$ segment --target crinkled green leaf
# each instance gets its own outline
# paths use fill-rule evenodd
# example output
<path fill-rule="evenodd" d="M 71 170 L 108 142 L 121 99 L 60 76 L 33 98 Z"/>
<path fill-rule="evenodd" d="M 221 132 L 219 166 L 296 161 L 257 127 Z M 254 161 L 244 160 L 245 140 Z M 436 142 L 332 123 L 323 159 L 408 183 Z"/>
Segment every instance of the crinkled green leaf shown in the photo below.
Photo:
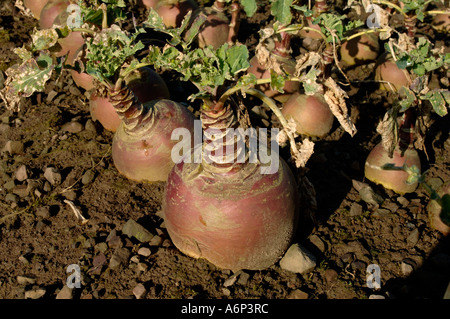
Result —
<path fill-rule="evenodd" d="M 270 69 L 270 77 L 271 81 L 270 84 L 271 88 L 280 92 L 280 93 L 284 93 L 285 79 L 283 75 L 280 75 L 276 73 L 273 69 Z"/>
<path fill-rule="evenodd" d="M 31 36 L 33 43 L 34 50 L 39 51 L 51 48 L 52 47 L 56 44 L 59 38 L 58 34 L 56 30 L 52 28 L 48 28 L 50 29 L 39 30 L 35 30 Z"/>
<path fill-rule="evenodd" d="M 246 70 L 250 66 L 249 61 L 249 53 L 247 47 L 244 45 L 235 45 L 228 48 L 228 44 L 224 44 L 222 47 L 226 54 L 225 56 L 225 60 L 229 67 L 229 72 L 231 77 L 235 76 L 238 73 Z"/>
<path fill-rule="evenodd" d="M 22 61 L 26 61 L 32 58 L 32 52 L 31 52 L 24 47 L 20 48 L 14 48 L 13 51 L 15 54 L 19 56 L 19 57 Z"/>
<path fill-rule="evenodd" d="M 11 88 L 12 93 L 19 94 L 22 96 L 27 97 L 31 96 L 35 91 L 43 91 L 46 83 L 51 76 L 54 66 L 52 58 L 46 53 L 42 53 L 37 59 L 30 59 L 13 69 L 14 78 L 11 84 Z"/>
<path fill-rule="evenodd" d="M 448 114 L 447 105 L 450 92 L 448 91 L 430 91 L 426 94 L 420 98 L 424 99 L 422 100 L 428 100 L 431 104 L 435 112 L 440 116 L 444 116 Z"/>
<path fill-rule="evenodd" d="M 401 96 L 401 100 L 399 102 L 400 108 L 401 106 L 400 112 L 403 112 L 413 105 L 416 100 L 416 96 L 413 91 L 406 87 L 401 87 L 399 91 L 399 95 Z"/>
<path fill-rule="evenodd" d="M 119 70 L 124 66 L 125 62 L 133 60 L 136 53 L 144 48 L 144 46 L 141 41 L 135 42 L 138 35 L 144 31 L 141 28 L 131 35 L 128 34 L 117 26 L 113 25 L 111 28 L 105 29 L 94 38 L 87 42 L 87 56 L 86 71 L 91 75 L 102 81 L 108 80 L 113 81 Z"/>
<path fill-rule="evenodd" d="M 303 83 L 303 87 L 305 91 L 305 94 L 310 95 L 316 94 L 320 89 L 321 88 L 321 84 L 317 83 L 317 77 L 320 71 L 316 69 L 312 68 L 311 68 L 305 76 L 305 81 L 301 82 Z"/>
<path fill-rule="evenodd" d="M 293 0 L 272 0 L 271 9 L 271 13 L 275 18 L 275 19 L 283 25 L 287 25 L 291 23 L 292 18 L 291 7 Z"/>
<path fill-rule="evenodd" d="M 257 1 L 255 0 L 241 0 L 240 2 L 245 12 L 248 17 L 252 17 L 256 11 L 257 9 Z"/>

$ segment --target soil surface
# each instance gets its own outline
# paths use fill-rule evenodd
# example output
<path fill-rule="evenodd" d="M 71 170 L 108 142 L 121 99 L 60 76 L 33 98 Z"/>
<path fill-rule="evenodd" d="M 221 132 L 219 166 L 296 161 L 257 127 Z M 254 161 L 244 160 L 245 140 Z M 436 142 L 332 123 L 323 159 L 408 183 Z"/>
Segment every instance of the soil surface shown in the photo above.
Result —
<path fill-rule="evenodd" d="M 375 129 L 386 110 L 390 95 L 378 90 L 373 80 L 373 63 L 348 72 L 356 80 L 349 89 L 348 105 L 359 132 L 352 138 L 336 124 L 328 137 L 316 141 L 315 152 L 307 165 L 307 177 L 315 188 L 317 204 L 314 220 L 303 218 L 295 239 L 315 257 L 316 265 L 310 271 L 301 274 L 281 269 L 279 262 L 265 270 L 232 272 L 218 268 L 204 260 L 197 260 L 184 255 L 174 247 L 166 231 L 160 212 L 165 183 L 146 184 L 133 182 L 120 175 L 115 168 L 111 156 L 112 133 L 103 129 L 99 123 L 92 121 L 89 111 L 89 93 L 75 86 L 68 72 L 51 80 L 45 91 L 23 100 L 19 112 L 8 111 L 0 102 L 0 208 L 0 299 L 39 298 L 54 299 L 58 296 L 77 299 L 141 298 L 248 299 L 366 299 L 374 296 L 397 299 L 442 299 L 450 280 L 450 239 L 430 227 L 427 211 L 429 197 L 423 188 L 402 196 L 364 179 L 364 164 L 369 151 L 381 140 Z M 450 160 L 449 117 L 440 118 L 435 115 L 425 142 L 426 152 L 420 151 L 427 181 L 436 187 L 450 179 Z M 29 33 L 36 25 L 36 20 L 24 15 L 8 1 L 0 1 L 0 72 L 17 61 L 12 49 L 30 41 Z M 257 30 L 271 21 L 267 7 L 262 6 L 253 17 L 242 19 L 239 41 L 248 45 L 252 53 L 258 40 Z M 369 205 L 354 186 L 354 181 L 367 183 L 383 201 L 377 205 Z M 151 234 L 150 239 L 141 241 L 124 233 L 124 226 L 130 226 L 135 221 Z M 367 286 L 367 267 L 374 264 L 379 266 L 381 278 L 380 289 L 374 290 Z M 174 100 L 182 102 L 187 89 L 170 75 L 164 75 L 167 79 Z M 72 273 L 70 265 L 77 265 L 81 271 L 81 287 L 66 291 L 66 281 Z M 75 206 L 88 221 L 81 225 L 69 203 Z M 293 41 L 294 53 L 303 50 L 302 41 Z M 449 47 L 448 38 L 435 38 L 443 46 Z M 146 13 L 136 8 L 134 12 L 139 21 Z M 48 174 L 61 179 L 52 184 L 47 179 Z"/>

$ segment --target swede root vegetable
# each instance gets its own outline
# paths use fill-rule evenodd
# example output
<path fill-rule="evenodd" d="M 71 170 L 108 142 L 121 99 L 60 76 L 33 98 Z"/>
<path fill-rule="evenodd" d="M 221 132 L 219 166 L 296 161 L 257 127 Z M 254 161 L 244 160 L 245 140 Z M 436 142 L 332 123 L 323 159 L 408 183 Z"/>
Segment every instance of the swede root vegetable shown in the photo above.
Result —
<path fill-rule="evenodd" d="M 170 94 L 167 86 L 163 79 L 153 70 L 147 67 L 142 67 L 142 68 L 135 70 L 129 75 L 125 79 L 127 87 L 132 91 L 139 101 L 143 103 L 158 99 L 170 99 Z M 120 117 L 106 95 L 99 92 L 92 92 L 90 99 L 90 112 L 93 119 L 100 122 L 105 129 L 114 132 L 117 130 L 121 122 L 121 118 Z"/>
<path fill-rule="evenodd" d="M 324 98 L 320 94 L 310 95 L 302 94 L 298 92 L 292 94 L 290 98 L 283 104 L 282 113 L 285 116 L 286 120 L 293 119 L 296 124 L 296 132 L 299 134 L 318 137 L 323 137 L 329 133 L 334 122 L 334 116 Z"/>
<path fill-rule="evenodd" d="M 407 182 L 409 174 L 403 170 L 398 170 L 384 169 L 384 166 L 392 164 L 397 167 L 402 167 L 405 163 L 408 167 L 415 166 L 421 171 L 421 163 L 419 155 L 413 146 L 415 122 L 416 118 L 411 108 L 405 112 L 404 117 L 400 126 L 399 135 L 399 141 L 395 148 L 391 158 L 389 153 L 385 148 L 381 142 L 374 147 L 367 157 L 365 164 L 365 177 L 375 183 L 380 184 L 386 188 L 390 189 L 399 194 L 402 194 L 414 192 L 418 185 L 418 181 L 410 184 Z"/>
<path fill-rule="evenodd" d="M 42 10 L 48 1 L 49 0 L 24 0 L 24 6 L 30 10 L 35 18 L 39 20 L 40 18 L 40 14 Z"/>
<path fill-rule="evenodd" d="M 409 87 L 411 84 L 411 78 L 406 69 L 400 69 L 390 56 L 384 55 L 380 57 L 375 70 L 375 80 L 380 82 L 380 90 L 398 91 L 402 87 Z"/>
<path fill-rule="evenodd" d="M 434 200 L 431 200 L 428 205 L 427 208 L 428 217 L 430 222 L 431 227 L 439 231 L 446 236 L 450 234 L 450 226 L 444 223 L 440 217 L 442 206 Z M 450 182 L 446 182 L 437 190 L 437 194 L 442 198 L 446 194 L 450 195 Z"/>
<path fill-rule="evenodd" d="M 290 244 L 296 229 L 298 210 L 295 180 L 286 163 L 280 158 L 278 170 L 273 174 L 261 174 L 261 163 L 250 163 L 247 159 L 244 163 L 220 164 L 203 152 L 202 163 L 188 163 L 184 161 L 175 165 L 168 178 L 163 204 L 164 220 L 170 237 L 177 248 L 185 254 L 194 258 L 204 258 L 218 267 L 235 271 L 241 269 L 265 269 L 278 261 Z M 204 106 L 201 117 L 204 129 L 214 128 L 223 132 L 228 128 L 237 127 L 238 123 L 235 115 L 229 106 L 215 105 L 211 107 Z M 213 157 L 216 151 L 226 147 L 217 137 Z M 211 145 L 212 140 L 204 142 Z"/>
<path fill-rule="evenodd" d="M 274 67 L 279 68 L 280 72 L 285 72 L 288 74 L 293 74 L 295 70 L 295 61 L 289 54 L 291 35 L 284 32 L 280 34 L 281 39 L 275 41 L 275 48 L 270 53 L 269 61 L 259 61 L 258 55 L 255 55 L 250 61 L 250 66 L 247 70 L 247 72 L 255 75 L 257 79 L 269 79 L 271 76 L 271 69 L 270 64 L 274 63 L 278 65 Z M 300 84 L 298 81 L 286 81 L 284 87 L 283 86 L 284 93 L 281 93 L 277 90 L 271 88 L 269 84 L 261 84 L 257 86 L 264 94 L 281 102 L 287 101 L 291 94 L 299 90 Z"/>
<path fill-rule="evenodd" d="M 154 8 L 158 14 L 162 17 L 164 24 L 168 27 L 179 27 L 184 18 L 189 11 L 195 11 L 198 7 L 197 3 L 193 0 L 180 0 L 176 1 L 170 0 L 160 0 Z"/>
<path fill-rule="evenodd" d="M 66 21 L 61 21 L 57 20 L 58 16 L 65 12 L 67 8 L 71 2 L 67 0 L 49 0 L 45 5 L 41 11 L 40 15 L 39 24 L 40 29 L 46 29 L 51 28 L 54 23 L 57 22 L 57 24 L 65 24 Z"/>
<path fill-rule="evenodd" d="M 378 56 L 380 47 L 378 38 L 376 34 L 372 33 L 368 34 L 363 34 L 359 36 L 353 38 L 344 42 L 340 48 L 340 58 L 343 66 L 352 66 L 376 60 Z"/>
<path fill-rule="evenodd" d="M 222 45 L 228 41 L 228 37 L 230 30 L 229 26 L 230 22 L 228 18 L 225 13 L 225 7 L 223 2 L 216 0 L 211 8 L 208 8 L 204 10 L 207 17 L 206 21 L 202 26 L 198 35 L 198 43 L 201 48 L 210 45 L 215 49 L 219 48 Z"/>
<path fill-rule="evenodd" d="M 112 155 L 114 164 L 118 171 L 129 179 L 140 182 L 147 182 L 166 181 L 169 173 L 174 165 L 171 156 L 171 151 L 176 142 L 171 139 L 173 129 L 187 128 L 193 137 L 194 116 L 187 108 L 175 102 L 168 100 L 155 100 L 143 104 L 139 102 L 131 90 L 125 86 L 116 85 L 109 93 L 110 100 L 122 121 L 114 136 L 112 146 Z"/>
<path fill-rule="evenodd" d="M 314 4 L 312 11 L 313 11 L 312 17 L 306 17 L 307 27 L 299 31 L 299 36 L 303 38 L 319 39 L 323 39 L 322 31 L 319 25 L 312 22 L 313 18 L 317 18 L 319 16 L 323 13 L 326 13 L 328 10 L 328 6 L 326 1 L 324 0 L 317 0 Z"/>
<path fill-rule="evenodd" d="M 155 8 L 159 1 L 160 0 L 138 0 L 138 5 L 144 6 L 149 9 L 151 8 Z"/>

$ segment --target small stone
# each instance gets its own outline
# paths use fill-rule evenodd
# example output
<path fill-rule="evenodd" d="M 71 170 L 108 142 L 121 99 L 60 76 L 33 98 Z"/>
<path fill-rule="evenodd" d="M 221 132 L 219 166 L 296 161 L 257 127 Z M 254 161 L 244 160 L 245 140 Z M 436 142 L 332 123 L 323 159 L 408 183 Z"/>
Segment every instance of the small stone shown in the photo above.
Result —
<path fill-rule="evenodd" d="M 38 299 L 44 296 L 46 292 L 47 291 L 43 288 L 38 288 L 36 289 L 30 290 L 25 292 L 25 299 Z"/>
<path fill-rule="evenodd" d="M 149 245 L 152 246 L 159 246 L 161 245 L 163 240 L 162 239 L 160 236 L 156 235 L 150 240 Z"/>
<path fill-rule="evenodd" d="M 80 91 L 76 86 L 72 85 L 73 86 L 69 86 L 69 92 L 74 95 L 77 96 L 81 95 L 81 92 Z"/>
<path fill-rule="evenodd" d="M 63 197 L 71 201 L 74 201 L 77 197 L 77 193 L 73 190 L 68 190 L 62 193 Z"/>
<path fill-rule="evenodd" d="M 140 299 L 144 298 L 147 293 L 147 291 L 144 286 L 144 285 L 140 283 L 133 289 L 133 293 L 136 298 L 136 299 Z"/>
<path fill-rule="evenodd" d="M 29 195 L 29 190 L 27 185 L 18 185 L 11 191 L 15 194 L 22 198 L 23 198 Z"/>
<path fill-rule="evenodd" d="M 5 190 L 9 191 L 13 190 L 16 185 L 14 181 L 15 180 L 11 180 L 7 182 L 2 186 L 6 189 Z"/>
<path fill-rule="evenodd" d="M 26 285 L 35 284 L 36 280 L 35 278 L 25 277 L 27 276 L 20 276 L 20 275 L 16 277 L 17 281 L 19 285 Z"/>
<path fill-rule="evenodd" d="M 75 134 L 81 132 L 84 128 L 82 124 L 78 122 L 74 121 L 66 123 L 63 126 L 62 124 L 61 131 L 63 132 L 67 132 Z"/>
<path fill-rule="evenodd" d="M 338 273 L 333 269 L 326 269 L 324 274 L 325 278 L 328 283 L 332 283 L 336 281 L 338 277 Z"/>
<path fill-rule="evenodd" d="M 130 262 L 136 263 L 136 264 L 140 262 L 140 259 L 138 255 L 135 255 L 130 258 Z"/>
<path fill-rule="evenodd" d="M 117 249 L 123 247 L 123 243 L 121 238 L 119 238 L 121 237 L 116 235 L 107 240 L 108 244 L 108 246 L 113 249 Z"/>
<path fill-rule="evenodd" d="M 141 247 L 137 252 L 138 254 L 142 256 L 147 257 L 151 255 L 151 250 L 149 248 L 145 247 Z"/>
<path fill-rule="evenodd" d="M 401 207 L 407 207 L 409 204 L 410 203 L 409 200 L 408 200 L 404 197 L 403 196 L 399 196 L 397 199 L 398 203 L 401 205 L 403 206 Z"/>
<path fill-rule="evenodd" d="M 90 184 L 93 180 L 95 176 L 95 172 L 92 170 L 88 170 L 83 174 L 82 179 L 83 186 L 84 185 Z"/>
<path fill-rule="evenodd" d="M 137 271 L 142 272 L 144 272 L 148 270 L 148 265 L 146 263 L 140 262 L 138 263 L 137 264 Z"/>
<path fill-rule="evenodd" d="M 373 294 L 369 296 L 369 299 L 386 299 L 384 296 L 380 295 Z"/>
<path fill-rule="evenodd" d="M 22 153 L 24 149 L 24 146 L 22 142 L 18 141 L 14 141 L 8 140 L 10 141 L 7 141 L 3 149 L 3 152 L 7 152 L 11 155 L 14 155 Z"/>
<path fill-rule="evenodd" d="M 114 251 L 114 252 L 110 260 L 109 267 L 111 269 L 115 269 L 119 267 L 119 266 L 127 263 L 131 253 L 128 249 L 124 248 L 119 248 Z"/>
<path fill-rule="evenodd" d="M 412 246 L 414 246 L 418 243 L 419 239 L 419 232 L 418 228 L 413 229 L 407 238 L 407 243 Z"/>
<path fill-rule="evenodd" d="M 287 299 L 308 299 L 309 294 L 298 289 L 291 291 L 287 297 Z"/>
<path fill-rule="evenodd" d="M 19 166 L 15 173 L 16 180 L 21 181 L 21 182 L 27 179 L 28 179 L 28 175 L 27 168 L 25 165 L 20 165 L 22 166 Z"/>
<path fill-rule="evenodd" d="M 14 194 L 9 193 L 5 196 L 5 200 L 6 202 L 17 203 L 19 198 L 18 197 L 18 196 Z"/>
<path fill-rule="evenodd" d="M 392 214 L 391 210 L 379 208 L 375 210 L 375 211 L 372 215 L 373 217 L 384 218 L 385 218 Z"/>
<path fill-rule="evenodd" d="M 231 276 L 227 279 L 225 280 L 223 286 L 225 287 L 229 287 L 233 285 L 234 285 L 234 284 L 237 280 L 239 275 L 239 271 L 238 273 L 236 273 Z"/>
<path fill-rule="evenodd" d="M 64 286 L 58 293 L 56 297 L 56 299 L 72 299 L 73 297 L 73 289 L 70 288 L 66 285 L 64 285 Z"/>
<path fill-rule="evenodd" d="M 108 248 L 108 244 L 105 242 L 101 242 L 99 243 L 94 246 L 94 250 L 102 253 L 105 253 Z"/>
<path fill-rule="evenodd" d="M 88 119 L 85 124 L 85 130 L 88 131 L 92 132 L 96 132 L 96 127 L 94 123 L 91 119 Z"/>
<path fill-rule="evenodd" d="M 46 101 L 49 102 L 51 102 L 57 95 L 59 93 L 53 90 L 51 91 L 47 94 L 47 96 Z"/>
<path fill-rule="evenodd" d="M 309 237 L 309 241 L 323 253 L 326 249 L 325 243 L 320 239 L 320 237 L 314 234 Z"/>
<path fill-rule="evenodd" d="M 447 287 L 446 292 L 444 294 L 443 299 L 445 300 L 449 300 L 450 298 L 450 281 Z"/>
<path fill-rule="evenodd" d="M 227 288 L 222 288 L 222 291 L 223 295 L 229 297 L 231 295 L 231 291 Z"/>
<path fill-rule="evenodd" d="M 362 205 L 359 204 L 354 202 L 355 203 L 352 203 L 349 214 L 353 217 L 362 215 L 363 211 L 363 209 Z"/>
<path fill-rule="evenodd" d="M 250 277 L 250 274 L 246 273 L 247 272 L 242 272 L 239 276 L 238 284 L 242 285 L 246 285 Z"/>
<path fill-rule="evenodd" d="M 46 180 L 43 187 L 43 191 L 46 192 L 50 192 L 52 188 L 51 189 L 51 184 L 47 181 Z"/>
<path fill-rule="evenodd" d="M 129 219 L 123 227 L 121 232 L 131 238 L 132 237 L 136 238 L 138 241 L 143 242 L 149 242 L 153 237 L 153 235 L 146 229 L 141 225 L 135 221 L 131 219 Z"/>
<path fill-rule="evenodd" d="M 45 169 L 44 176 L 49 183 L 53 186 L 56 186 L 60 184 L 62 180 L 62 177 L 58 169 L 54 167 L 48 167 Z"/>
<path fill-rule="evenodd" d="M 93 267 L 89 270 L 89 273 L 96 275 L 98 275 L 101 273 L 103 265 L 105 264 L 107 260 L 105 255 L 102 252 L 94 257 L 92 263 Z"/>
<path fill-rule="evenodd" d="M 313 269 L 316 265 L 316 258 L 305 248 L 298 244 L 293 244 L 287 251 L 283 257 L 280 261 L 280 267 L 285 270 L 293 272 L 302 274 L 307 272 Z"/>
<path fill-rule="evenodd" d="M 403 260 L 401 264 L 401 271 L 404 276 L 409 276 L 414 271 L 414 267 L 413 265 L 415 264 L 414 261 L 408 260 Z"/>

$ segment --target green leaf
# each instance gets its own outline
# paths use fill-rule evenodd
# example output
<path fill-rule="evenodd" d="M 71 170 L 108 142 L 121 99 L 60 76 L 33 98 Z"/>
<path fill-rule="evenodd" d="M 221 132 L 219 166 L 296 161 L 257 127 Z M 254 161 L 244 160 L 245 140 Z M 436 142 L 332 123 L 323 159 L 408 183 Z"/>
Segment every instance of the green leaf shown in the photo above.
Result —
<path fill-rule="evenodd" d="M 226 51 L 226 62 L 229 66 L 229 71 L 231 76 L 234 76 L 238 73 L 246 70 L 250 66 L 249 61 L 249 53 L 247 47 L 244 45 L 235 45 L 228 48 L 228 44 L 224 44 L 223 46 Z"/>
<path fill-rule="evenodd" d="M 43 91 L 46 83 L 51 76 L 54 66 L 52 58 L 47 53 L 43 52 L 37 59 L 30 59 L 14 69 L 14 77 L 11 83 L 12 89 L 15 93 L 25 97 L 30 97 L 35 91 Z"/>
<path fill-rule="evenodd" d="M 450 92 L 448 91 L 430 91 L 425 94 L 425 95 L 421 97 L 421 99 L 426 100 L 428 100 L 431 104 L 434 110 L 438 115 L 442 117 L 448 114 L 448 112 L 446 104 L 448 104 L 447 100 L 449 96 L 448 96 Z M 445 96 L 444 98 L 443 92 L 444 92 Z"/>
<path fill-rule="evenodd" d="M 189 46 L 198 34 L 202 25 L 204 24 L 207 18 L 207 16 L 206 15 L 202 13 L 197 16 L 194 20 L 190 27 L 187 31 L 185 37 L 185 43 L 186 47 Z"/>
<path fill-rule="evenodd" d="M 280 75 L 276 73 L 273 69 L 270 69 L 270 77 L 271 81 L 270 85 L 272 89 L 279 91 L 280 93 L 284 93 L 285 79 L 283 75 Z"/>
<path fill-rule="evenodd" d="M 399 90 L 399 96 L 401 97 L 401 101 L 400 99 L 399 103 L 401 107 L 400 112 L 405 112 L 408 108 L 412 106 L 416 100 L 416 96 L 413 91 L 412 92 L 409 88 L 402 86 Z"/>
<path fill-rule="evenodd" d="M 56 44 L 59 38 L 58 34 L 56 30 L 52 28 L 48 28 L 50 29 L 39 30 L 35 30 L 35 31 L 31 36 L 33 42 L 33 46 L 34 50 L 39 51 L 40 51 L 51 48 L 52 47 Z"/>
<path fill-rule="evenodd" d="M 257 9 L 257 4 L 256 0 L 241 0 L 240 2 L 245 12 L 248 17 L 252 17 L 256 11 Z"/>
<path fill-rule="evenodd" d="M 283 25 L 287 25 L 291 23 L 292 18 L 291 7 L 293 0 L 272 0 L 271 10 L 271 14 L 275 17 L 275 19 Z"/>

